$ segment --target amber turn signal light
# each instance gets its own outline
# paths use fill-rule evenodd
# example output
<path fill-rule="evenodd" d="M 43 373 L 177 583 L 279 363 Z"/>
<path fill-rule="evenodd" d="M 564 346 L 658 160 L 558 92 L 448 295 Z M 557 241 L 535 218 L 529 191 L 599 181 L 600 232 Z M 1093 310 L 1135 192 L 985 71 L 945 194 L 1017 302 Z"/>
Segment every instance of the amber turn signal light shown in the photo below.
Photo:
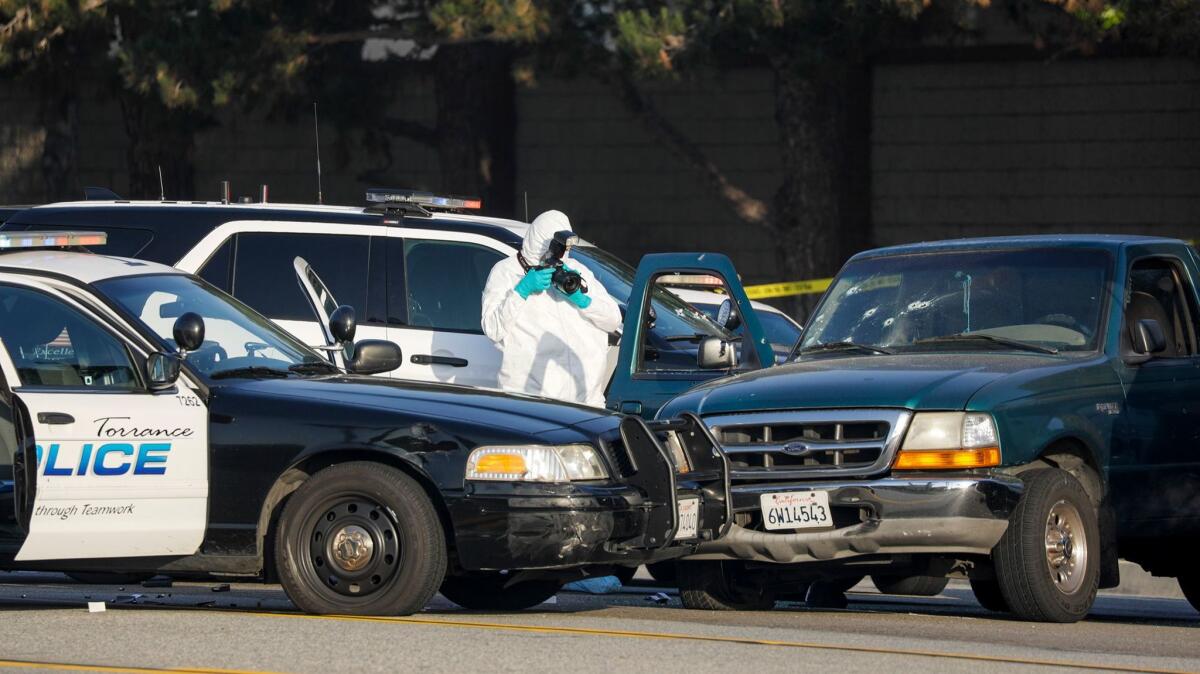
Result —
<path fill-rule="evenodd" d="M 979 468 L 999 465 L 1002 459 L 999 447 L 984 447 L 986 448 L 951 450 L 907 450 L 899 452 L 894 465 L 895 470 L 925 470 Z"/>

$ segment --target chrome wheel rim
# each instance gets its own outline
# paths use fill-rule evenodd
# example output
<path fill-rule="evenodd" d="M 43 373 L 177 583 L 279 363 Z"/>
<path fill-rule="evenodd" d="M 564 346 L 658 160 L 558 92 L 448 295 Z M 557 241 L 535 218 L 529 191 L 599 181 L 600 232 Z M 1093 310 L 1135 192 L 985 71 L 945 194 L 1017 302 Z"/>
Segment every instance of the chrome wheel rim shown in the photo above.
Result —
<path fill-rule="evenodd" d="M 1088 543 L 1081 514 L 1074 505 L 1064 500 L 1060 500 L 1051 507 L 1046 520 L 1045 541 L 1045 557 L 1049 572 L 1056 588 L 1064 594 L 1074 594 L 1082 587 L 1087 570 L 1088 558 Z"/>

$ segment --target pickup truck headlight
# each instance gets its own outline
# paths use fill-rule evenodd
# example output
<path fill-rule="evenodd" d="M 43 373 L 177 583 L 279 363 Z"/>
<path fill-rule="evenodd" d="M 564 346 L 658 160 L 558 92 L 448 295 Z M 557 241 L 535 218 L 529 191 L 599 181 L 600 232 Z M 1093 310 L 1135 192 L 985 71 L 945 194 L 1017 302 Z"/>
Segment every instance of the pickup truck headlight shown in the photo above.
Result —
<path fill-rule="evenodd" d="M 561 482 L 604 479 L 608 477 L 608 472 L 594 447 L 587 445 L 533 446 L 497 446 L 481 447 L 472 451 L 468 457 L 465 476 L 466 480 L 495 481 L 552 482 Z"/>
<path fill-rule="evenodd" d="M 1000 465 L 1001 460 L 999 441 L 994 421 L 990 414 L 982 413 L 947 412 L 923 412 L 914 415 L 893 467 L 898 470 L 922 470 L 976 468 Z"/>

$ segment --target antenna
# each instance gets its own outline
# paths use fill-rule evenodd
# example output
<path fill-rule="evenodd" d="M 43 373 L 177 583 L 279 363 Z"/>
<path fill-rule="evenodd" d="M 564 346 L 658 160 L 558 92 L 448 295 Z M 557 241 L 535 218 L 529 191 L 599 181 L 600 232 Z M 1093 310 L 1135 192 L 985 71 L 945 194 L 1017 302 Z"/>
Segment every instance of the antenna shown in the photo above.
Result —
<path fill-rule="evenodd" d="M 165 202 L 165 189 L 161 164 L 159 164 L 157 168 L 158 168 L 158 174 L 160 185 L 160 200 Z"/>
<path fill-rule="evenodd" d="M 528 193 L 528 192 L 524 190 L 524 199 L 525 221 L 529 223 Z"/>
<path fill-rule="evenodd" d="M 321 177 L 320 147 L 319 138 L 319 128 L 318 105 L 314 100 L 314 133 L 316 148 L 316 167 L 318 186 L 318 204 L 323 204 L 323 197 Z"/>

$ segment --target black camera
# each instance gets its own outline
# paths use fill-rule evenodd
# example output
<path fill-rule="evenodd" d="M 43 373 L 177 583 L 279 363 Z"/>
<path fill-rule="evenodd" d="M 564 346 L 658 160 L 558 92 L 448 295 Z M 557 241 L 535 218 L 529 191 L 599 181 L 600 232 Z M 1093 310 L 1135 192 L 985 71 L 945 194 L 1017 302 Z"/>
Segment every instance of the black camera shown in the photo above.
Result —
<path fill-rule="evenodd" d="M 579 273 L 564 268 L 563 258 L 578 241 L 578 236 L 569 230 L 564 230 L 555 233 L 547 252 L 538 269 L 555 268 L 551 279 L 553 284 L 566 295 L 571 295 L 578 291 L 588 293 L 587 284 Z"/>

